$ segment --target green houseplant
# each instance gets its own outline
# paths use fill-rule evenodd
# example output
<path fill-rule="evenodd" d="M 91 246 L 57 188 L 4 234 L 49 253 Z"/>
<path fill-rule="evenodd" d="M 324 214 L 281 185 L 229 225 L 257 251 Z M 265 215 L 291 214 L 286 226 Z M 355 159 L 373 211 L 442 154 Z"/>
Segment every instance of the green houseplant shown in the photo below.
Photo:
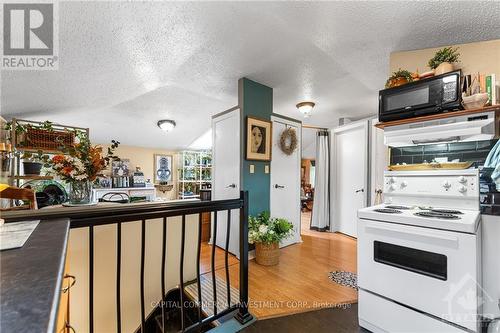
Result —
<path fill-rule="evenodd" d="M 458 48 L 446 47 L 437 51 L 433 58 L 429 59 L 428 66 L 435 71 L 435 75 L 443 74 L 454 70 L 454 64 L 459 62 L 460 53 L 458 52 Z"/>
<path fill-rule="evenodd" d="M 399 68 L 399 70 L 394 72 L 393 73 L 388 79 L 386 82 L 385 86 L 386 88 L 390 88 L 402 85 L 413 81 L 412 73 L 407 70 Z"/>
<path fill-rule="evenodd" d="M 49 157 L 48 155 L 44 155 L 42 151 L 39 151 L 35 153 L 29 152 L 25 152 L 21 157 L 23 165 L 24 175 L 40 175 L 41 168 L 44 166 L 48 166 Z"/>
<path fill-rule="evenodd" d="M 249 216 L 249 243 L 255 244 L 256 254 L 256 263 L 267 266 L 276 265 L 279 263 L 279 242 L 290 236 L 293 232 L 293 225 L 288 220 L 281 218 L 271 218 L 269 211 L 265 211 L 255 216 Z"/>

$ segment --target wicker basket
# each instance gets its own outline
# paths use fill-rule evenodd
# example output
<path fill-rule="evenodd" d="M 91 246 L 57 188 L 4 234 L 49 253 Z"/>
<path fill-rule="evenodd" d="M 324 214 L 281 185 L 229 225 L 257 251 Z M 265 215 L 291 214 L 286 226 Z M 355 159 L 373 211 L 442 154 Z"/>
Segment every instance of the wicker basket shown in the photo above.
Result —
<path fill-rule="evenodd" d="M 267 266 L 271 266 L 279 264 L 279 254 L 280 256 L 279 247 L 279 243 L 276 242 L 271 244 L 255 243 L 256 255 L 256 262 L 261 265 Z"/>
<path fill-rule="evenodd" d="M 61 146 L 68 146 L 74 144 L 75 135 L 73 132 L 59 131 L 51 131 L 35 128 L 28 128 L 25 135 L 22 147 L 31 149 L 50 150 L 59 150 Z"/>

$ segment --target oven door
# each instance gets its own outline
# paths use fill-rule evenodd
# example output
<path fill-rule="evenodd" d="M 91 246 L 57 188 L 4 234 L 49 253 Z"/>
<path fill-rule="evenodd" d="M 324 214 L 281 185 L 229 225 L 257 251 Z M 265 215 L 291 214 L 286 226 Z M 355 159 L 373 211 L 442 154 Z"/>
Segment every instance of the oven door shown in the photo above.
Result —
<path fill-rule="evenodd" d="M 478 263 L 477 236 L 475 235 L 368 220 L 360 219 L 358 227 L 358 284 L 360 288 L 390 299 L 410 307 L 475 331 L 477 326 L 478 301 L 477 299 L 478 281 L 477 267 Z"/>

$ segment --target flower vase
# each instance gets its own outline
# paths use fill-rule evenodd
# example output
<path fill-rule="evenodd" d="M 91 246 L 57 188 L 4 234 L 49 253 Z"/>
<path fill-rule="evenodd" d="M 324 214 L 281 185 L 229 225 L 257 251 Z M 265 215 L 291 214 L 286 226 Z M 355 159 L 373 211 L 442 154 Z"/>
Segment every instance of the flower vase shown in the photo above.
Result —
<path fill-rule="evenodd" d="M 277 242 L 268 244 L 257 242 L 255 243 L 256 257 L 256 262 L 261 265 L 266 266 L 273 266 L 279 264 L 279 254 L 280 256 L 279 247 L 279 243 Z"/>
<path fill-rule="evenodd" d="M 69 205 L 88 205 L 92 203 L 92 184 L 88 179 L 83 181 L 73 181 L 69 183 L 70 187 L 69 196 Z"/>

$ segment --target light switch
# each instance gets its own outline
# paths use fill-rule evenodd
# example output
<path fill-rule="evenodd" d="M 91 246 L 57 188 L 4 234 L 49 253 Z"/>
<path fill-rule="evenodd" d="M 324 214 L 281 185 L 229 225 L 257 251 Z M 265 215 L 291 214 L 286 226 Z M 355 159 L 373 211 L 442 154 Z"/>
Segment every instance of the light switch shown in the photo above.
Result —
<path fill-rule="evenodd" d="M 269 165 L 265 165 L 265 171 L 264 169 L 265 173 L 265 174 L 269 174 Z"/>
<path fill-rule="evenodd" d="M 250 163 L 249 170 L 250 174 L 256 173 L 255 172 L 255 165 L 251 164 Z"/>

